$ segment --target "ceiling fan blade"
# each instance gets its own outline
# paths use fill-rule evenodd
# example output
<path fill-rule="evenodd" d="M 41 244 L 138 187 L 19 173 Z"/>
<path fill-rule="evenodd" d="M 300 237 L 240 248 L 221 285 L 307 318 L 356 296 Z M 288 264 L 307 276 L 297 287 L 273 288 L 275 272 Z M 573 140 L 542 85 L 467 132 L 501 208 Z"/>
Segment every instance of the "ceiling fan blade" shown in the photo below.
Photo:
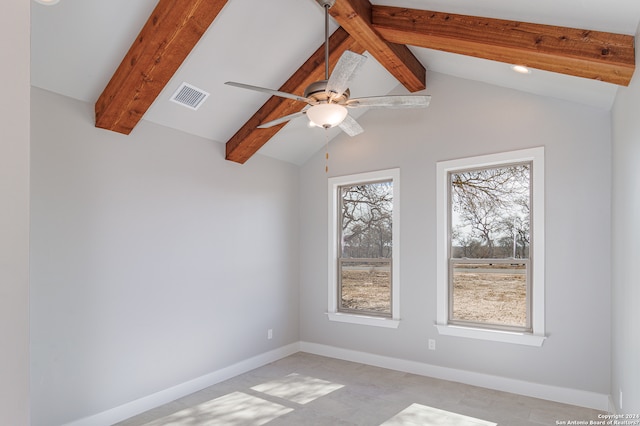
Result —
<path fill-rule="evenodd" d="M 281 97 L 295 100 L 308 103 L 312 102 L 310 99 L 300 96 L 288 93 L 270 89 L 266 88 L 228 81 L 224 84 L 228 85 L 246 89 L 257 91 Z"/>
<path fill-rule="evenodd" d="M 368 57 L 358 54 L 348 50 L 346 50 L 341 56 L 331 74 L 329 78 L 325 89 L 326 93 L 334 93 L 338 96 L 342 95 L 348 88 L 350 81 L 355 77 Z"/>
<path fill-rule="evenodd" d="M 346 134 L 352 137 L 364 132 L 364 129 L 358 124 L 356 120 L 349 115 L 348 114 L 343 121 L 339 126 Z"/>
<path fill-rule="evenodd" d="M 431 96 L 425 95 L 399 95 L 395 96 L 388 96 L 368 97 L 351 99 L 346 102 L 346 106 L 350 108 L 368 107 L 369 108 L 424 108 L 428 106 L 430 102 Z"/>
<path fill-rule="evenodd" d="M 264 123 L 263 123 L 256 128 L 268 128 L 291 120 L 301 116 L 306 115 L 306 108 L 305 110 L 295 113 L 287 115 L 271 121 Z"/>

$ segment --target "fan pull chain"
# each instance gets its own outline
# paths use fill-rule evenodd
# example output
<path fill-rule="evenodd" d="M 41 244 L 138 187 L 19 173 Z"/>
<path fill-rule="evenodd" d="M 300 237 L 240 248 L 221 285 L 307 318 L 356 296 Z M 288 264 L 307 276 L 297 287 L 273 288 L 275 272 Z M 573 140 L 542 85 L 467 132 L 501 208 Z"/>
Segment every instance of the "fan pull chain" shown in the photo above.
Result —
<path fill-rule="evenodd" d="M 329 129 L 325 128 L 325 173 L 328 173 L 329 149 L 329 143 L 328 130 Z"/>

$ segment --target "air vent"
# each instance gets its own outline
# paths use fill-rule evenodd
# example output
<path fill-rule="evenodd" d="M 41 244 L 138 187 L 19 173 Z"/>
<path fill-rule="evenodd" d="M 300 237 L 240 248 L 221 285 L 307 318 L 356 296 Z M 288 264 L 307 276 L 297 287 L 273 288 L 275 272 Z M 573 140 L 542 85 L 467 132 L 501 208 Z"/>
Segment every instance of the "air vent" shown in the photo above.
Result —
<path fill-rule="evenodd" d="M 204 102 L 209 95 L 210 94 L 202 90 L 187 83 L 183 82 L 178 88 L 172 96 L 170 100 L 193 110 L 197 110 Z"/>

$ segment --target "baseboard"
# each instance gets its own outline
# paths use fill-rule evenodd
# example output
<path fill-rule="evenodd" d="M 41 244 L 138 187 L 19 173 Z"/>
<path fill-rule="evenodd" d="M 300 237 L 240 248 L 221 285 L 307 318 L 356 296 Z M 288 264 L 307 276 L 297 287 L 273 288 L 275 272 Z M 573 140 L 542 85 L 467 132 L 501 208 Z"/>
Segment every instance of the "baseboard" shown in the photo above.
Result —
<path fill-rule="evenodd" d="M 64 426 L 99 426 L 110 425 L 127 419 L 136 415 L 190 394 L 249 371 L 293 354 L 299 351 L 299 343 L 297 342 L 253 357 L 181 384 L 97 414 L 68 423 Z"/>
<path fill-rule="evenodd" d="M 610 407 L 609 395 L 523 381 L 485 374 L 432 365 L 424 363 L 394 358 L 319 344 L 306 342 L 300 342 L 300 351 L 390 369 L 446 380 L 542 399 L 584 407 L 605 411 L 609 411 Z"/>

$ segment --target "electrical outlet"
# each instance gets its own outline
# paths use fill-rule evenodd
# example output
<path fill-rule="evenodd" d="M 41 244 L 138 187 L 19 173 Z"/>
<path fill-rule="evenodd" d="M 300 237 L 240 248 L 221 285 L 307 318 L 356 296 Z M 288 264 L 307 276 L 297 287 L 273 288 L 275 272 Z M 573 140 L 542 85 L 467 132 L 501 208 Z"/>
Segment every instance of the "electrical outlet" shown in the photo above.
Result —
<path fill-rule="evenodd" d="M 273 331 L 272 329 L 268 329 L 267 333 L 267 337 L 269 340 L 273 338 Z"/>
<path fill-rule="evenodd" d="M 435 339 L 429 339 L 428 342 L 428 349 L 431 350 L 435 351 L 436 349 L 436 343 Z"/>

